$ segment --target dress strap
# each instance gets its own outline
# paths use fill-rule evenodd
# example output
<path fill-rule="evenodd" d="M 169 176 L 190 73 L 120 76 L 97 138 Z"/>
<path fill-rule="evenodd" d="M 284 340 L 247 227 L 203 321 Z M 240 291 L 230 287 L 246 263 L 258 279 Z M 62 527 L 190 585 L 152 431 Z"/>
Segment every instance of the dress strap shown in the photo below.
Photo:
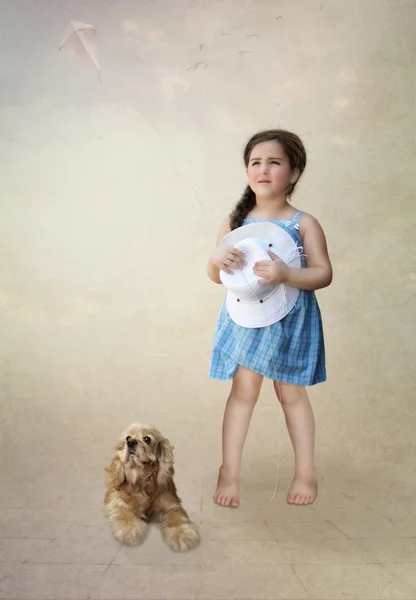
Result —
<path fill-rule="evenodd" d="M 291 226 L 297 225 L 299 222 L 300 218 L 302 214 L 302 211 L 297 211 L 292 220 L 290 223 Z"/>

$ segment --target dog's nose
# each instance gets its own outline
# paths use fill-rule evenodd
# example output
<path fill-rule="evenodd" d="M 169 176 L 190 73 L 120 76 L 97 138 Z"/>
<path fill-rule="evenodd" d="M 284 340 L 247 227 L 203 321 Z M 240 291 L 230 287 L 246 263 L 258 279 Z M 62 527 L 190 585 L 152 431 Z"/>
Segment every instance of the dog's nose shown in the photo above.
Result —
<path fill-rule="evenodd" d="M 133 439 L 129 438 L 131 439 L 127 439 L 127 444 L 129 448 L 133 448 L 137 446 L 138 443 L 137 440 Z"/>

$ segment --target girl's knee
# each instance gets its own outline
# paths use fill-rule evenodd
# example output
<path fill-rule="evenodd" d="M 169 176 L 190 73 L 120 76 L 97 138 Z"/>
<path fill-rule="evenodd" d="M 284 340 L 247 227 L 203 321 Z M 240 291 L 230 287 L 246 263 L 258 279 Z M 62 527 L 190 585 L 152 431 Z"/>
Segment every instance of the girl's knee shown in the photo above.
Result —
<path fill-rule="evenodd" d="M 234 385 L 232 392 L 233 397 L 239 402 L 249 404 L 255 404 L 258 400 L 260 389 L 256 386 L 244 386 Z"/>
<path fill-rule="evenodd" d="M 239 400 L 247 404 L 256 404 L 259 397 L 259 393 L 260 392 L 255 389 L 250 389 L 252 390 L 248 390 L 240 391 L 238 395 Z"/>
<path fill-rule="evenodd" d="M 249 403 L 255 404 L 257 401 L 260 393 L 263 377 L 246 369 L 240 368 L 233 380 L 232 393 L 239 401 Z"/>

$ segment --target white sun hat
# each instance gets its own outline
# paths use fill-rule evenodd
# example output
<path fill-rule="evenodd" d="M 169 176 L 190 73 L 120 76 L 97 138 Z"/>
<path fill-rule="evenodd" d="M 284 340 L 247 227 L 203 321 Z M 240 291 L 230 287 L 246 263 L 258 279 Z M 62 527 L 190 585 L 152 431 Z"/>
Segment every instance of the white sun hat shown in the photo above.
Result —
<path fill-rule="evenodd" d="M 287 315 L 294 307 L 299 294 L 299 289 L 284 284 L 276 285 L 259 284 L 258 280 L 262 278 L 254 275 L 253 270 L 254 263 L 263 260 L 271 260 L 268 250 L 275 254 L 290 267 L 301 268 L 301 257 L 303 250 L 290 235 L 287 231 L 278 225 L 270 222 L 257 222 L 237 228 L 226 235 L 221 242 L 221 246 L 233 247 L 242 251 L 245 255 L 246 266 L 241 269 L 235 269 L 232 274 L 220 270 L 220 278 L 223 284 L 227 288 L 226 299 L 226 306 L 230 316 L 235 323 L 246 328 L 258 328 L 267 326 L 277 322 Z"/>

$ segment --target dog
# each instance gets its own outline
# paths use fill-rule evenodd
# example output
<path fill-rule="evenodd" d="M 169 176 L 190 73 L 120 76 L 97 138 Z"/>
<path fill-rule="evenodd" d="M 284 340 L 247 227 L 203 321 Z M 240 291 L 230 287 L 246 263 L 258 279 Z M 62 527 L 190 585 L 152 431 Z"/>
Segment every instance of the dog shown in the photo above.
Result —
<path fill-rule="evenodd" d="M 161 523 L 163 539 L 173 551 L 186 551 L 194 548 L 200 543 L 200 536 L 197 526 L 190 519 L 182 506 L 182 501 L 178 496 L 174 480 L 174 460 L 173 447 L 167 439 L 155 428 L 139 424 L 133 423 L 115 445 L 110 465 L 106 469 L 106 492 L 104 502 L 106 516 L 109 520 L 114 537 L 122 544 L 132 546 L 140 544 L 146 537 L 149 523 L 153 521 Z"/>

